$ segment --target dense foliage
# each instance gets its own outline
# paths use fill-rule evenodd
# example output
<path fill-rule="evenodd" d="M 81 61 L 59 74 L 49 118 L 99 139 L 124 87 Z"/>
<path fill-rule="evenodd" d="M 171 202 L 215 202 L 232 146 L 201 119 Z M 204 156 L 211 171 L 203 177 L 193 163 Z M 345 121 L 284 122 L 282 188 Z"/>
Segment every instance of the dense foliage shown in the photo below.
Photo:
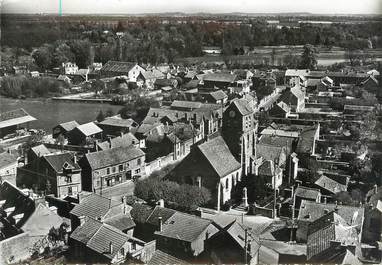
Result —
<path fill-rule="evenodd" d="M 190 212 L 196 210 L 200 206 L 205 205 L 211 200 L 211 195 L 209 191 L 204 187 L 200 188 L 196 186 L 185 184 L 180 185 L 177 183 L 166 180 L 160 180 L 157 178 L 148 178 L 138 182 L 135 186 L 134 195 L 138 197 L 147 201 L 157 201 L 162 199 L 166 202 L 169 207 L 181 210 Z"/>

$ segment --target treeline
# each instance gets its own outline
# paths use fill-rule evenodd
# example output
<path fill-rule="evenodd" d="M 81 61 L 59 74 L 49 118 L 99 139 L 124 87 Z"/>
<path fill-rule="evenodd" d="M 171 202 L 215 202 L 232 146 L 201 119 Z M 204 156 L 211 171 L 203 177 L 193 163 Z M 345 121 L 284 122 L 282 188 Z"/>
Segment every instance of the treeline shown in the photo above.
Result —
<path fill-rule="evenodd" d="M 48 77 L 44 77 L 34 78 L 23 76 L 6 76 L 1 79 L 0 94 L 7 97 L 19 98 L 22 97 L 43 97 L 47 96 L 51 94 L 59 94 L 63 91 L 61 90 L 68 85 L 58 81 L 54 78 Z"/>
<path fill-rule="evenodd" d="M 370 46 L 377 47 L 382 47 L 382 22 L 368 22 L 360 24 L 334 24 L 326 26 L 303 24 L 296 28 L 292 27 L 281 27 L 283 28 L 269 27 L 264 20 L 250 20 L 248 24 L 236 25 L 228 25 L 217 22 L 176 24 L 162 24 L 159 19 L 138 20 L 135 24 L 128 24 L 123 20 L 109 26 L 109 32 L 105 32 L 105 26 L 79 21 L 54 20 L 42 23 L 36 21 L 32 23 L 13 24 L 9 19 L 2 23 L 2 34 L 1 45 L 6 46 L 25 48 L 31 51 L 37 47 L 36 62 L 41 68 L 57 66 L 61 62 L 67 60 L 73 60 L 81 67 L 85 67 L 93 59 L 104 63 L 111 59 L 144 63 L 172 63 L 176 57 L 194 57 L 202 55 L 202 46 L 221 46 L 225 55 L 235 55 L 244 53 L 244 47 L 251 49 L 256 46 L 273 45 L 304 45 L 308 43 L 315 45 L 338 46 L 348 49 L 362 49 Z M 115 32 L 124 32 L 123 36 L 116 36 Z"/>

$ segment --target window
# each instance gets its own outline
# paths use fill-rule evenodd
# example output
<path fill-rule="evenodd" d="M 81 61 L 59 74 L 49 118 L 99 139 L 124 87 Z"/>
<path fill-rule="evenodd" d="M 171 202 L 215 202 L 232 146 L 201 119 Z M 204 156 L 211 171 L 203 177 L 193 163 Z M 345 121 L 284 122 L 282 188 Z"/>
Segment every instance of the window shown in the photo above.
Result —
<path fill-rule="evenodd" d="M 131 246 L 132 251 L 133 250 L 136 250 L 136 244 L 134 241 Z"/>
<path fill-rule="evenodd" d="M 123 165 L 119 165 L 119 172 L 123 171 Z"/>
<path fill-rule="evenodd" d="M 116 167 L 114 167 L 116 166 L 112 167 L 112 173 L 115 173 L 116 171 Z"/>
<path fill-rule="evenodd" d="M 68 195 L 72 195 L 72 187 L 68 187 Z"/>
<path fill-rule="evenodd" d="M 226 188 L 228 191 L 229 187 L 229 179 L 227 177 L 226 182 Z"/>
<path fill-rule="evenodd" d="M 141 170 L 140 169 L 136 169 L 135 172 L 136 174 L 140 173 Z"/>
<path fill-rule="evenodd" d="M 140 165 L 141 165 L 141 158 L 138 158 L 137 160 L 137 164 Z"/>
<path fill-rule="evenodd" d="M 107 174 L 110 174 L 110 168 L 107 168 L 106 172 L 107 170 Z"/>
<path fill-rule="evenodd" d="M 72 176 L 66 176 L 66 182 L 68 183 L 72 183 Z"/>
<path fill-rule="evenodd" d="M 124 248 L 121 248 L 120 251 L 120 255 L 124 257 L 125 255 L 125 253 Z"/>

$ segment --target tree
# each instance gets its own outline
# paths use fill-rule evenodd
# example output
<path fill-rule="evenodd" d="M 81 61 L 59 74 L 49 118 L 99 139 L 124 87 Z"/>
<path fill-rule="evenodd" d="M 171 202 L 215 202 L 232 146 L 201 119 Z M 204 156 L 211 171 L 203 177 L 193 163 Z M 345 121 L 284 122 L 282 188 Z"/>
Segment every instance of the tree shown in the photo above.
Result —
<path fill-rule="evenodd" d="M 315 47 L 309 44 L 306 44 L 303 49 L 303 52 L 301 56 L 301 62 L 300 66 L 301 68 L 313 70 L 316 69 L 317 65 L 317 51 Z"/>
<path fill-rule="evenodd" d="M 100 110 L 96 118 L 97 121 L 100 122 L 104 121 L 105 120 L 105 116 L 102 111 L 103 110 Z"/>
<path fill-rule="evenodd" d="M 39 48 L 32 53 L 32 56 L 35 61 L 37 66 L 40 67 L 41 70 L 46 70 L 50 68 L 52 64 L 53 49 L 52 45 L 49 45 L 47 44 Z"/>
<path fill-rule="evenodd" d="M 114 115 L 114 114 L 113 110 L 109 108 L 106 112 L 105 114 L 105 118 L 108 117 L 110 117 Z"/>

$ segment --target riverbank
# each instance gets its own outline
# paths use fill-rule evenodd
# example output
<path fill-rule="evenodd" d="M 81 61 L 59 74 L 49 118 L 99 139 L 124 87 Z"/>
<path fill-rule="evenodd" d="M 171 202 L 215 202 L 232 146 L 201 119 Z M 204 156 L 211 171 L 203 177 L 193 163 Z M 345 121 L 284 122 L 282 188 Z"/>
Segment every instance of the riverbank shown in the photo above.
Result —
<path fill-rule="evenodd" d="M 38 120 L 33 122 L 30 125 L 31 128 L 47 130 L 47 132 L 51 132 L 52 128 L 58 124 L 69 121 L 74 120 L 81 124 L 95 120 L 100 110 L 105 112 L 111 109 L 115 115 L 123 106 L 112 105 L 108 103 L 94 103 L 90 104 L 79 102 L 66 102 L 56 101 L 49 99 L 33 98 L 35 99 L 19 99 L 5 98 L 0 96 L 0 112 L 4 112 L 20 108 L 24 108 L 28 113 Z"/>

